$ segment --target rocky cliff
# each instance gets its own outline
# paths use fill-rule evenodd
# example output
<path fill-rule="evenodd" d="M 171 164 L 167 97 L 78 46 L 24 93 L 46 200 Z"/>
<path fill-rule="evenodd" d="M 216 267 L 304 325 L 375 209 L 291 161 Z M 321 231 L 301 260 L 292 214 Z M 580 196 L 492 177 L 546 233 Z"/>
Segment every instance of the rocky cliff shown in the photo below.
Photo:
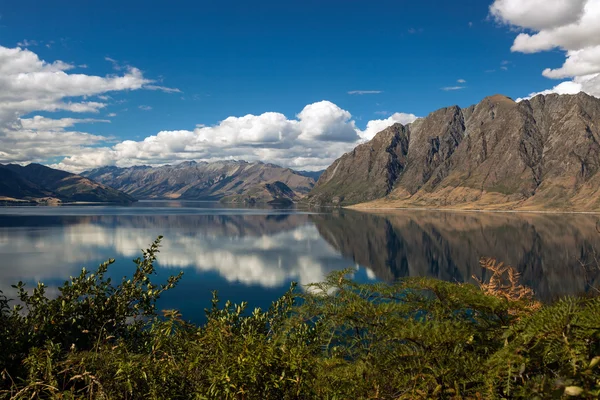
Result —
<path fill-rule="evenodd" d="M 600 177 L 597 173 L 600 166 L 600 99 L 581 93 L 576 95 L 542 95 L 517 103 L 507 97 L 499 95 L 488 97 L 478 104 L 464 109 L 455 106 L 435 111 L 426 117 L 405 126 L 397 124 L 379 133 L 369 142 L 359 146 L 336 161 L 324 172 L 307 199 L 311 204 L 335 204 L 348 205 L 369 202 L 365 207 L 444 207 L 455 208 L 600 210 Z"/>
<path fill-rule="evenodd" d="M 245 203 L 265 203 L 273 201 L 295 201 L 305 196 L 314 186 L 314 179 L 301 175 L 290 169 L 260 162 L 250 163 L 244 161 L 191 162 L 152 168 L 147 166 L 126 168 L 106 167 L 84 172 L 83 175 L 125 192 L 139 199 L 221 200 L 226 202 Z"/>

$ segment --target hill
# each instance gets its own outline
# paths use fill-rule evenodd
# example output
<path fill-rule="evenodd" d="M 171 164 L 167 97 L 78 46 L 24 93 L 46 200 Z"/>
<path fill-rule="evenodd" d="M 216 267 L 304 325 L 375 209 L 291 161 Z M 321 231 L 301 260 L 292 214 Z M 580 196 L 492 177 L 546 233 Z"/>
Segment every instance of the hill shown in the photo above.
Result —
<path fill-rule="evenodd" d="M 119 203 L 130 203 L 136 201 L 134 198 L 119 191 L 81 176 L 64 171 L 54 169 L 38 164 L 31 164 L 24 166 L 13 164 L 0 165 L 0 197 L 5 201 L 58 202 L 96 202 Z"/>

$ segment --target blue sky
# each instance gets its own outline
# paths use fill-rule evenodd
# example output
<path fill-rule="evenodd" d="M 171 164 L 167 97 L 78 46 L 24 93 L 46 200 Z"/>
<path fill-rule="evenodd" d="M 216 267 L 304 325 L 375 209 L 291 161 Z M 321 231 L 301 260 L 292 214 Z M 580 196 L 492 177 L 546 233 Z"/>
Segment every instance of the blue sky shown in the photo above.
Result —
<path fill-rule="evenodd" d="M 126 75 L 129 67 L 136 67 L 152 85 L 175 89 L 179 91 L 133 89 L 95 92 L 89 96 L 111 96 L 97 112 L 83 115 L 65 111 L 23 110 L 18 118 L 37 116 L 49 118 L 105 119 L 111 123 L 78 123 L 76 131 L 105 137 L 88 147 L 110 148 L 118 141 L 129 140 L 140 141 L 161 131 L 193 131 L 198 124 L 213 126 L 226 118 L 277 112 L 292 120 L 308 105 L 326 100 L 349 112 L 356 129 L 364 131 L 369 121 L 387 118 L 397 112 L 423 116 L 438 108 L 455 104 L 466 106 L 476 103 L 486 96 L 501 93 L 516 98 L 545 90 L 573 77 L 551 80 L 541 74 L 545 68 L 560 68 L 565 61 L 565 45 L 532 54 L 510 51 L 518 32 L 538 32 L 543 29 L 514 17 L 513 0 L 401 1 L 375 0 L 231 1 L 106 1 L 84 2 L 44 0 L 4 1 L 0 6 L 0 47 L 26 49 L 48 63 L 59 60 L 72 66 L 65 73 L 101 77 Z M 30 156 L 33 161 L 57 162 L 71 155 L 58 153 Z M 323 166 L 347 147 L 332 149 L 321 165 L 296 165 L 311 167 Z M 490 16 L 490 5 L 500 3 L 502 15 Z M 222 155 L 226 158 L 245 158 L 242 150 Z M 128 164 L 114 155 L 106 163 Z M 211 159 L 191 151 L 189 159 Z M 72 154 L 79 154 L 86 144 L 78 143 Z M 353 91 L 371 91 L 379 93 L 348 94 Z M 155 163 L 171 161 L 161 155 Z M 240 147 L 256 147 L 256 141 Z M 153 163 L 141 156 L 140 163 Z M 13 160 L 24 162 L 23 154 Z"/>

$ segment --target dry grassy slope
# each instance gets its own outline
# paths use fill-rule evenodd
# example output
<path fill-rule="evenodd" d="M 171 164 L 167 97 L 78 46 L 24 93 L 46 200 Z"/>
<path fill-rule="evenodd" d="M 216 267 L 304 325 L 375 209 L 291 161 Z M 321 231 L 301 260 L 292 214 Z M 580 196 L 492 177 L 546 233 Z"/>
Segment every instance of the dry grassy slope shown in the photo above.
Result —
<path fill-rule="evenodd" d="M 597 173 L 600 166 L 600 99 L 581 93 L 576 95 L 545 95 L 517 103 L 504 96 L 498 95 L 486 98 L 480 103 L 465 109 L 454 107 L 439 110 L 426 117 L 404 127 L 396 125 L 395 129 L 408 136 L 408 152 L 402 154 L 407 162 L 389 191 L 377 180 L 368 181 L 353 190 L 365 194 L 362 201 L 356 193 L 345 193 L 341 205 L 360 204 L 356 208 L 419 207 L 470 209 L 509 209 L 532 210 L 547 209 L 600 211 L 600 177 Z M 351 178 L 339 176 L 328 181 L 320 179 L 308 199 L 315 203 L 331 203 L 336 194 L 336 185 Z M 348 153 L 329 168 L 323 176 L 333 171 L 336 164 L 344 162 L 349 175 L 362 176 L 369 173 L 361 155 Z M 388 140 L 383 131 L 372 141 Z M 382 157 L 378 161 L 390 166 Z M 371 142 L 361 146 L 372 146 Z"/>
<path fill-rule="evenodd" d="M 314 184 L 314 179 L 300 175 L 289 169 L 270 164 L 258 163 L 250 163 L 242 161 L 224 161 L 211 163 L 184 162 L 175 166 L 118 168 L 114 167 L 106 167 L 84 173 L 84 175 L 116 188 L 140 199 L 176 199 L 203 200 L 229 198 L 233 201 L 252 200 L 259 202 L 274 200 L 275 191 L 269 191 L 265 185 L 281 182 L 292 190 L 295 198 L 300 198 L 310 191 Z"/>

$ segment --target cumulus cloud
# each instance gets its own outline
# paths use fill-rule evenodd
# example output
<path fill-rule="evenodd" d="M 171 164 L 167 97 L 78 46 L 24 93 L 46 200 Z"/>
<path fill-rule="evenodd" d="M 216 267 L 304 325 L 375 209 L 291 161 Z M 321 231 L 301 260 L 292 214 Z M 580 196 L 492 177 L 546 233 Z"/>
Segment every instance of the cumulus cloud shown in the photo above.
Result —
<path fill-rule="evenodd" d="M 534 53 L 558 49 L 566 52 L 566 59 L 562 66 L 557 68 L 546 68 L 542 73 L 545 77 L 553 79 L 572 79 L 540 93 L 570 93 L 574 90 L 583 91 L 600 98 L 600 17 L 600 0 L 497 0 L 490 6 L 490 13 L 499 22 L 523 30 L 515 39 L 511 48 L 513 52 Z"/>
<path fill-rule="evenodd" d="M 583 12 L 583 8 L 587 0 L 496 0 L 490 7 L 491 14 L 500 22 L 513 25 L 537 30 L 550 29 L 566 25 L 577 21 Z"/>
<path fill-rule="evenodd" d="M 361 137 L 365 140 L 369 140 L 373 138 L 377 133 L 390 126 L 396 123 L 400 123 L 404 125 L 414 122 L 418 118 L 415 114 L 399 113 L 395 113 L 386 119 L 378 120 L 372 120 L 367 123 L 367 127 L 364 131 L 360 132 Z"/>
<path fill-rule="evenodd" d="M 152 110 L 152 107 L 147 105 L 140 105 L 138 108 L 144 111 L 148 111 Z"/>
<path fill-rule="evenodd" d="M 299 124 L 298 128 L 301 132 L 298 139 L 305 140 L 333 141 L 344 142 L 355 142 L 359 138 L 355 124 L 351 119 L 351 114 L 347 111 L 328 101 L 323 101 L 308 105 L 298 114 Z"/>
<path fill-rule="evenodd" d="M 31 113 L 64 111 L 75 113 L 96 113 L 107 106 L 107 93 L 112 92 L 142 89 L 155 82 L 144 77 L 139 69 L 132 67 L 126 67 L 121 75 L 99 76 L 71 73 L 75 66 L 59 60 L 50 62 L 40 59 L 37 54 L 27 49 L 19 48 L 9 48 L 0 46 L 0 162 L 43 162 L 51 158 L 77 154 L 83 150 L 107 141 L 107 138 L 71 129 L 75 124 L 109 121 L 89 118 L 67 118 L 55 119 L 39 115 L 23 118 Z M 95 95 L 100 101 L 85 100 Z"/>
<path fill-rule="evenodd" d="M 105 165 L 131 166 L 136 165 L 158 165 L 187 160 L 215 161 L 225 159 L 244 159 L 248 161 L 267 161 L 288 167 L 300 169 L 320 169 L 325 168 L 341 155 L 350 150 L 362 141 L 371 139 L 376 133 L 397 122 L 405 124 L 413 121 L 417 118 L 414 114 L 396 113 L 386 119 L 369 121 L 365 130 L 358 129 L 349 112 L 328 101 L 320 101 L 306 106 L 297 115 L 295 119 L 289 119 L 281 113 L 267 112 L 260 115 L 248 115 L 240 117 L 229 117 L 214 126 L 198 125 L 194 130 L 183 130 L 163 131 L 139 141 L 126 140 L 109 147 L 92 148 L 87 151 L 66 157 L 54 167 L 76 172 Z"/>

